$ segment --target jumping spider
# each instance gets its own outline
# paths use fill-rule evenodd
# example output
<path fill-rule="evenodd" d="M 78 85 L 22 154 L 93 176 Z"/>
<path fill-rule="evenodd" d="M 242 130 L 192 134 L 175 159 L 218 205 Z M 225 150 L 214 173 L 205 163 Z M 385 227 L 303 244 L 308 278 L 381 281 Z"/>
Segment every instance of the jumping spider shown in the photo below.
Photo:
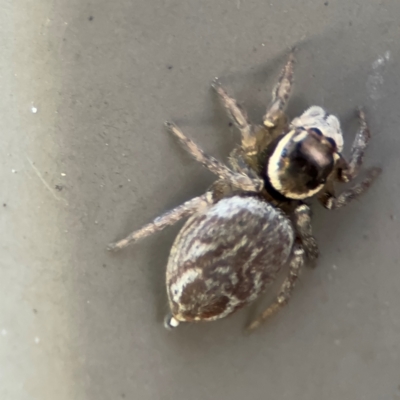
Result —
<path fill-rule="evenodd" d="M 289 123 L 284 113 L 293 82 L 294 55 L 292 51 L 272 94 L 272 102 L 264 116 L 262 125 L 251 124 L 245 112 L 215 78 L 212 85 L 233 123 L 241 133 L 241 144 L 234 149 L 229 158 L 229 167 L 205 153 L 174 124 L 167 122 L 166 127 L 195 159 L 219 177 L 204 195 L 194 198 L 160 216 L 122 240 L 109 246 L 111 250 L 121 249 L 136 241 L 159 231 L 185 217 L 189 218 L 173 243 L 166 271 L 166 282 L 171 314 L 166 317 L 165 326 L 172 329 L 184 321 L 211 321 L 226 317 L 257 298 L 275 278 L 285 264 L 289 263 L 289 271 L 274 302 L 248 327 L 252 330 L 287 303 L 306 259 L 313 266 L 318 258 L 318 247 L 312 233 L 310 208 L 304 201 L 316 195 L 326 209 L 338 209 L 365 192 L 380 172 L 380 168 L 370 168 L 361 182 L 335 196 L 334 181 L 348 182 L 354 179 L 358 174 L 370 136 L 364 112 L 359 110 L 360 127 L 353 144 L 349 163 L 342 157 L 343 137 L 339 120 L 320 107 L 314 105 Z"/>

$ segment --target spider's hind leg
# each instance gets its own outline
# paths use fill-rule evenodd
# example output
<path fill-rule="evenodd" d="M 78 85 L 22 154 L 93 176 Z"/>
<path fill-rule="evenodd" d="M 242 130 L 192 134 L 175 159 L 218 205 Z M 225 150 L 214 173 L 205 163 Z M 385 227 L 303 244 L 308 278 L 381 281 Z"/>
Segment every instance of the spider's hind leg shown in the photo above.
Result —
<path fill-rule="evenodd" d="M 120 250 L 139 240 L 151 235 L 163 229 L 176 223 L 181 219 L 189 216 L 204 209 L 213 204 L 213 196 L 212 192 L 208 192 L 203 195 L 192 199 L 171 210 L 166 212 L 141 228 L 133 232 L 125 238 L 115 243 L 113 243 L 108 246 L 108 250 L 115 251 Z"/>
<path fill-rule="evenodd" d="M 312 234 L 311 219 L 311 209 L 305 204 L 300 204 L 294 211 L 294 224 L 298 240 L 295 244 L 293 250 L 289 263 L 289 272 L 282 285 L 280 290 L 273 303 L 252 322 L 247 329 L 252 331 L 260 326 L 263 322 L 282 308 L 288 303 L 294 288 L 297 282 L 302 269 L 307 259 L 313 268 L 319 255 L 317 242 Z"/>
<path fill-rule="evenodd" d="M 295 244 L 290 261 L 289 272 L 282 285 L 280 290 L 273 303 L 263 312 L 248 326 L 247 330 L 252 331 L 259 327 L 264 321 L 273 315 L 288 303 L 296 283 L 299 277 L 300 273 L 305 261 L 305 252 L 301 244 Z"/>

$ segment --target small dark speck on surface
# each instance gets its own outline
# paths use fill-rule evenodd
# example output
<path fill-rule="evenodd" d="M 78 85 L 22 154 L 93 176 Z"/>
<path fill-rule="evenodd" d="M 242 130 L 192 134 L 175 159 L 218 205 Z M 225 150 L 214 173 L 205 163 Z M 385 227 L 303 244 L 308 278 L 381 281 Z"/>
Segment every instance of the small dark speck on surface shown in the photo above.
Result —
<path fill-rule="evenodd" d="M 64 186 L 59 185 L 55 185 L 55 189 L 59 191 L 62 191 L 63 187 Z"/>
<path fill-rule="evenodd" d="M 123 188 L 123 187 L 122 183 L 120 186 L 119 184 L 119 188 Z"/>
<path fill-rule="evenodd" d="M 5 203 L 3 203 L 3 207 L 6 207 L 8 205 Z"/>
<path fill-rule="evenodd" d="M 104 269 L 105 268 L 108 266 L 105 264 L 102 265 Z"/>
<path fill-rule="evenodd" d="M 88 19 L 90 21 L 91 21 L 95 18 L 93 16 L 89 16 Z"/>
<path fill-rule="evenodd" d="M 228 123 L 229 127 L 232 127 L 234 125 L 232 124 L 234 123 L 230 122 Z"/>
<path fill-rule="evenodd" d="M 328 4 L 330 3 L 326 1 L 324 4 L 326 6 L 330 5 Z"/>
<path fill-rule="evenodd" d="M 167 67 L 170 71 L 171 69 L 172 71 L 173 67 L 172 65 L 168 65 Z"/>
<path fill-rule="evenodd" d="M 38 313 L 37 309 L 33 309 L 33 311 L 36 315 Z"/>

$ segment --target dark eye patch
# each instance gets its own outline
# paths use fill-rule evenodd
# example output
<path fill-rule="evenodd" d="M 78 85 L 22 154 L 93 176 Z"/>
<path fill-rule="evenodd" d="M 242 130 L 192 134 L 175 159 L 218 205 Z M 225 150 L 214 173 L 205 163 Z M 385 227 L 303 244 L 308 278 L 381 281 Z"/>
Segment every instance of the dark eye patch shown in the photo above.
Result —
<path fill-rule="evenodd" d="M 320 136 L 324 135 L 323 134 L 320 129 L 316 128 L 310 128 L 309 130 L 315 133 Z"/>
<path fill-rule="evenodd" d="M 281 153 L 281 157 L 287 157 L 288 154 L 288 150 L 285 148 L 284 148 Z"/>
<path fill-rule="evenodd" d="M 330 137 L 327 137 L 326 140 L 335 148 L 336 148 L 336 144 L 335 140 Z"/>

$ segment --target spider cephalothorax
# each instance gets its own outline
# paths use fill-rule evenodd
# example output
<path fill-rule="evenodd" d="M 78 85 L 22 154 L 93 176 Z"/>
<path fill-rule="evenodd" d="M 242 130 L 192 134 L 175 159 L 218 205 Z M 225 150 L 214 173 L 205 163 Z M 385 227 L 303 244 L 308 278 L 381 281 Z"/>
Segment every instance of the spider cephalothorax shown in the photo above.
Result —
<path fill-rule="evenodd" d="M 359 111 L 361 126 L 354 141 L 349 163 L 342 157 L 343 137 L 338 119 L 320 107 L 313 106 L 289 124 L 283 112 L 292 87 L 294 58 L 292 53 L 280 76 L 279 81 L 274 89 L 272 102 L 260 125 L 251 124 L 242 108 L 227 93 L 217 79 L 212 84 L 232 120 L 241 133 L 241 144 L 234 149 L 229 158 L 230 168 L 204 152 L 172 123 L 166 123 L 167 129 L 174 134 L 189 153 L 218 177 L 215 182 L 204 195 L 192 199 L 164 214 L 122 240 L 110 246 L 112 250 L 120 249 L 140 239 L 175 223 L 182 218 L 189 217 L 174 242 L 168 261 L 166 275 L 167 290 L 171 312 L 165 323 L 166 327 L 175 327 L 184 321 L 210 321 L 228 316 L 257 298 L 275 278 L 280 269 L 288 262 L 289 272 L 274 302 L 250 325 L 251 330 L 288 302 L 302 266 L 307 259 L 312 266 L 318 257 L 318 248 L 311 229 L 310 209 L 303 201 L 315 195 L 327 209 L 340 208 L 364 192 L 380 172 L 380 168 L 371 168 L 361 182 L 335 196 L 334 182 L 348 182 L 357 176 L 370 135 L 363 111 Z"/>
<path fill-rule="evenodd" d="M 336 117 L 329 115 L 329 117 L 321 107 L 311 107 L 298 119 L 298 124 L 292 126 L 290 131 L 281 135 L 271 149 L 267 162 L 264 175 L 269 185 L 280 194 L 289 199 L 306 199 L 321 191 L 324 187 L 328 179 L 333 172 L 337 161 L 341 159 L 336 141 L 343 143 L 339 122 Z M 336 133 L 329 137 L 333 127 L 328 123 L 324 125 L 320 123 L 320 115 L 326 115 L 329 122 L 336 127 Z M 303 119 L 310 123 L 305 126 L 300 125 Z M 317 114 L 312 119 L 309 114 Z"/>

